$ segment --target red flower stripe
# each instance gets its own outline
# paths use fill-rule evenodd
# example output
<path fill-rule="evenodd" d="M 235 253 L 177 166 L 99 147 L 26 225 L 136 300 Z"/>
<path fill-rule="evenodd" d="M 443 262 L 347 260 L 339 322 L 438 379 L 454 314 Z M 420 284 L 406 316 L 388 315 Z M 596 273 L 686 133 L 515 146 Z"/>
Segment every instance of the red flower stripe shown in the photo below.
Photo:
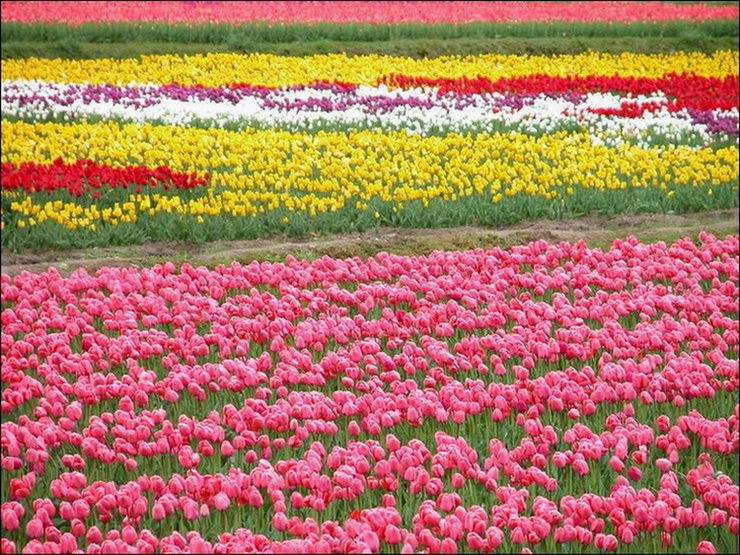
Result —
<path fill-rule="evenodd" d="M 125 189 L 132 188 L 138 193 L 142 192 L 145 188 L 161 186 L 164 190 L 177 189 L 188 189 L 208 185 L 210 174 L 200 175 L 196 173 L 175 172 L 167 166 L 152 168 L 144 166 L 131 166 L 119 168 L 84 159 L 68 164 L 59 157 L 51 164 L 39 164 L 32 162 L 24 162 L 19 165 L 8 163 L 2 163 L 2 190 L 10 190 L 23 189 L 30 193 L 42 191 L 53 191 L 65 189 L 71 194 L 80 197 L 91 191 L 94 197 L 99 197 L 104 190 L 121 188 Z"/>
<path fill-rule="evenodd" d="M 612 91 L 642 95 L 655 93 L 661 91 L 674 100 L 668 104 L 670 110 L 675 111 L 685 108 L 701 110 L 723 109 L 727 110 L 740 105 L 738 98 L 739 92 L 738 75 L 728 75 L 723 78 L 671 73 L 659 78 L 612 76 L 577 76 L 559 77 L 539 74 L 493 80 L 482 76 L 456 79 L 446 78 L 435 79 L 397 74 L 390 74 L 381 78 L 380 82 L 390 86 L 408 88 L 424 86 L 429 87 L 438 87 L 443 93 L 474 94 L 497 92 L 529 94 L 575 92 L 580 93 Z"/>
<path fill-rule="evenodd" d="M 639 118 L 643 116 L 645 112 L 655 112 L 659 110 L 664 106 L 671 108 L 672 102 L 665 103 L 659 102 L 648 102 L 640 104 L 633 102 L 626 101 L 621 103 L 619 108 L 596 108 L 588 110 L 593 113 L 609 116 L 614 116 L 632 118 Z"/>

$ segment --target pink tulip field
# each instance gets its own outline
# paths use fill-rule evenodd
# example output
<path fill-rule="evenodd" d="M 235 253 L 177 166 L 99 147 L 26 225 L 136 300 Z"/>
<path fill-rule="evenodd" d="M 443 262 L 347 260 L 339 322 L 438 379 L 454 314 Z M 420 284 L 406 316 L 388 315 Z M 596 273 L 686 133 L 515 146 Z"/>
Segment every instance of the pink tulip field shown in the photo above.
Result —
<path fill-rule="evenodd" d="M 462 1 L 458 2 L 428 1 L 399 2 L 357 1 L 329 2 L 324 1 L 302 2 L 290 1 L 254 2 L 112 1 L 103 3 L 91 1 L 59 1 L 51 10 L 48 2 L 30 2 L 2 1 L 2 21 L 35 22 L 62 22 L 76 24 L 106 21 L 129 22 L 133 21 L 179 23 L 228 23 L 235 24 L 254 21 L 273 22 L 299 22 L 303 23 L 328 22 L 351 24 L 360 22 L 379 23 L 429 23 L 482 21 L 486 22 L 537 21 L 609 21 L 622 22 L 680 20 L 695 21 L 718 18 L 737 18 L 738 5 L 724 5 L 714 6 L 698 2 L 681 4 L 651 1 L 635 2 L 608 1 L 597 4 L 589 2 L 500 2 Z"/>
<path fill-rule="evenodd" d="M 442 252 L 412 258 L 381 253 L 374 257 L 223 265 L 210 269 L 169 263 L 148 269 L 105 267 L 93 275 L 81 268 L 65 279 L 55 270 L 2 277 L 2 551 L 31 553 L 468 552 L 735 552 L 738 540 L 738 235 L 718 238 L 704 232 L 699 239 L 644 245 L 632 236 L 604 251 L 578 243 L 536 241 L 516 248 Z"/>

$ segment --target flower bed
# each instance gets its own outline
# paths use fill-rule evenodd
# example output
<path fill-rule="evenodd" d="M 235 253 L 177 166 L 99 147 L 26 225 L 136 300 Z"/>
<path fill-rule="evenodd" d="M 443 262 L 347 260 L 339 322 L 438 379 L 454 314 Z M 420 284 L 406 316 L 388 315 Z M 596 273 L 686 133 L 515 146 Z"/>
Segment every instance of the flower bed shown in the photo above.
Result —
<path fill-rule="evenodd" d="M 64 279 L 55 271 L 2 278 L 2 409 L 3 551 L 180 552 L 427 550 L 431 552 L 596 549 L 732 551 L 738 535 L 738 235 L 720 239 L 704 234 L 699 242 L 645 245 L 630 237 L 603 251 L 578 244 L 536 242 L 516 248 L 435 253 L 421 258 L 381 254 L 371 259 L 297 261 L 198 268 L 166 264 L 149 270 L 104 268 L 92 276 L 81 270 Z"/>
<path fill-rule="evenodd" d="M 110 21 L 114 22 L 223 23 L 236 24 L 255 21 L 266 22 L 330 22 L 348 24 L 360 22 L 381 23 L 427 23 L 481 21 L 509 22 L 514 21 L 611 21 L 616 22 L 682 20 L 698 21 L 721 18 L 736 18 L 739 12 L 736 5 L 713 6 L 700 3 L 679 5 L 669 2 L 602 2 L 598 6 L 588 2 L 574 2 L 555 4 L 548 2 L 529 2 L 525 5 L 520 2 L 455 2 L 452 6 L 446 2 L 299 2 L 274 1 L 270 2 L 106 2 L 103 6 L 96 2 L 56 2 L 2 2 L 2 21 L 31 22 L 61 22 L 74 24 Z"/>
<path fill-rule="evenodd" d="M 134 166 L 144 173 L 165 166 L 175 174 L 198 174 L 199 187 L 164 192 L 162 188 L 120 189 L 103 200 L 28 186 L 3 191 L 3 244 L 14 249 L 141 243 L 152 240 L 207 240 L 255 238 L 281 233 L 297 234 L 346 232 L 380 225 L 426 227 L 500 224 L 535 218 L 559 218 L 592 212 L 693 211 L 737 207 L 738 141 L 738 62 L 732 51 L 709 54 L 677 53 L 669 55 L 477 56 L 415 60 L 401 57 L 327 55 L 299 58 L 264 55 L 154 56 L 136 60 L 7 60 L 3 61 L 4 164 L 50 164 L 59 157 L 70 168 L 83 158 L 121 173 Z M 81 174 L 70 182 L 78 193 L 86 188 Z"/>

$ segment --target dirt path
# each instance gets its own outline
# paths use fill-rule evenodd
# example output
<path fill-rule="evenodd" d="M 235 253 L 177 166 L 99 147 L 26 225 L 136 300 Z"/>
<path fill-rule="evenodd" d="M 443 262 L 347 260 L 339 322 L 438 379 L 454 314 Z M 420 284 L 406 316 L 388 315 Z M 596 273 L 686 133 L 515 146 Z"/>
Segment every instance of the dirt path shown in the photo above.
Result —
<path fill-rule="evenodd" d="M 736 209 L 677 215 L 624 215 L 612 217 L 588 217 L 571 220 L 537 220 L 499 228 L 464 227 L 440 229 L 415 229 L 381 228 L 361 233 L 299 239 L 266 239 L 209 243 L 202 245 L 182 243 L 154 243 L 138 246 L 35 253 L 3 253 L 1 269 L 3 274 L 16 275 L 23 271 L 42 272 L 54 265 L 64 276 L 80 268 L 93 272 L 104 266 L 149 266 L 171 260 L 177 264 L 188 262 L 194 265 L 228 264 L 232 261 L 247 262 L 254 260 L 282 260 L 288 253 L 298 258 L 316 258 L 326 254 L 336 257 L 369 256 L 381 251 L 403 254 L 424 254 L 436 249 L 452 250 L 499 246 L 506 247 L 539 239 L 552 242 L 585 240 L 590 246 L 607 247 L 615 239 L 633 235 L 644 241 L 672 241 L 683 236 L 695 236 L 703 230 L 720 235 L 739 233 L 739 213 Z"/>

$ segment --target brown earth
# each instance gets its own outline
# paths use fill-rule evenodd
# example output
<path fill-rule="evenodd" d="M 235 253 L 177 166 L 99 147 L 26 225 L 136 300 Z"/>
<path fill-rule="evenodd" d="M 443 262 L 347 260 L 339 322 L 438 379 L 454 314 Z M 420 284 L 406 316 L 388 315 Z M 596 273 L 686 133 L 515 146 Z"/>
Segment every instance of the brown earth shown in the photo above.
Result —
<path fill-rule="evenodd" d="M 2 253 L 1 272 L 13 276 L 25 271 L 42 272 L 54 265 L 64 276 L 81 267 L 93 272 L 104 266 L 126 266 L 145 267 L 171 260 L 177 264 L 188 262 L 194 265 L 214 265 L 257 260 L 281 261 L 289 254 L 299 258 L 313 259 L 326 255 L 340 258 L 354 256 L 367 257 L 382 251 L 408 255 L 422 255 L 437 249 L 456 250 L 476 248 L 507 247 L 540 239 L 551 242 L 584 240 L 592 247 L 607 248 L 614 240 L 632 235 L 645 242 L 665 241 L 670 242 L 685 236 L 696 237 L 702 230 L 721 236 L 740 233 L 738 208 L 728 210 L 683 214 L 622 215 L 613 217 L 591 216 L 569 220 L 537 220 L 496 228 L 466 227 L 425 229 L 380 228 L 360 233 L 326 236 L 311 236 L 299 239 L 278 238 L 210 243 L 199 245 L 177 242 L 152 243 L 139 246 L 85 249 L 61 251 Z"/>

